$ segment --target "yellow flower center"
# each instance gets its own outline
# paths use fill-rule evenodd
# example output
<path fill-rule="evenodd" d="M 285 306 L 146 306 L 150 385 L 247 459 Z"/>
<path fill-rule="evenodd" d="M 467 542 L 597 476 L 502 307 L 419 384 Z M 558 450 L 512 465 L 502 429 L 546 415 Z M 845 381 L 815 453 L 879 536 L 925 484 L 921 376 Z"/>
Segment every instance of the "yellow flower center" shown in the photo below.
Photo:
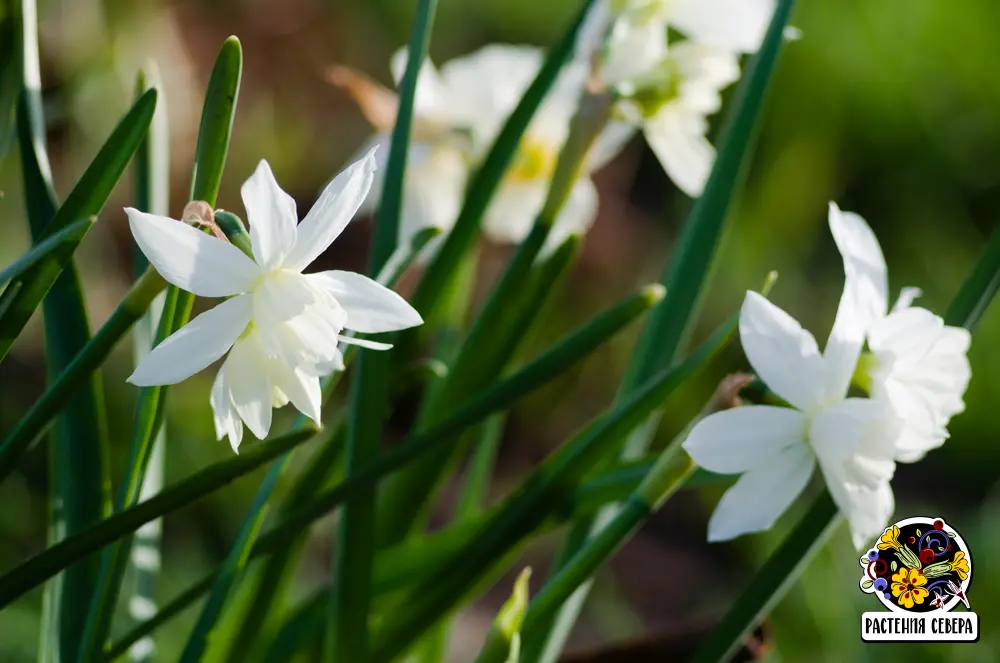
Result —
<path fill-rule="evenodd" d="M 557 151 L 544 142 L 525 137 L 522 141 L 515 154 L 507 174 L 508 178 L 517 181 L 529 181 L 548 178 L 554 170 L 557 156 Z"/>

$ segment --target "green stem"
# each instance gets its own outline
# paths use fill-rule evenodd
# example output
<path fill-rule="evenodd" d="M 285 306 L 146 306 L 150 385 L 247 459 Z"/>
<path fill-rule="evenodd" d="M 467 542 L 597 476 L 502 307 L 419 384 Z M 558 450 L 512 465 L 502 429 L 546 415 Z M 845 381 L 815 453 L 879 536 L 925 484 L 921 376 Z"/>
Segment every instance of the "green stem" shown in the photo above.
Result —
<path fill-rule="evenodd" d="M 194 502 L 214 492 L 310 439 L 316 432 L 316 427 L 308 426 L 258 445 L 252 445 L 238 456 L 213 465 L 182 481 L 152 498 L 123 511 L 53 546 L 0 576 L 0 608 L 4 607 L 82 557 L 100 549 L 112 542 L 130 534 L 143 525 Z"/>
<path fill-rule="evenodd" d="M 96 221 L 96 217 L 89 217 L 77 221 L 32 246 L 31 249 L 5 268 L 0 271 L 0 287 L 12 279 L 18 278 L 29 269 L 43 260 L 56 256 L 63 263 L 68 262 L 70 256 Z"/>
<path fill-rule="evenodd" d="M 661 282 L 667 287 L 668 295 L 663 304 L 654 312 L 641 336 L 618 394 L 619 399 L 625 398 L 656 372 L 672 364 L 693 328 L 698 308 L 725 225 L 725 221 L 752 153 L 766 92 L 784 39 L 783 35 L 794 1 L 780 0 L 761 48 L 754 57 L 737 91 L 721 132 L 718 155 L 702 195 L 695 202 L 687 218 L 672 259 L 665 266 Z M 558 656 L 586 598 L 587 590 L 585 585 L 559 617 L 559 629 L 551 624 L 548 642 L 537 640 L 528 644 L 524 656 L 525 663 L 553 663 Z M 609 511 L 573 524 L 557 560 L 566 560 L 613 515 L 612 506 Z M 659 413 L 653 413 L 648 421 L 631 435 L 620 456 L 624 461 L 645 455 L 659 420 Z"/>
<path fill-rule="evenodd" d="M 570 134 L 560 153 L 544 205 L 527 237 L 520 245 L 472 325 L 446 378 L 429 394 L 419 416 L 418 429 L 424 429 L 440 420 L 464 394 L 473 393 L 496 378 L 509 357 L 495 353 L 497 329 L 506 328 L 508 348 L 515 347 L 526 331 L 532 317 L 521 315 L 518 326 L 510 327 L 506 324 L 533 274 L 533 266 L 548 237 L 551 228 L 578 178 L 589 149 L 606 124 L 609 117 L 611 100 L 607 95 L 585 95 L 570 127 Z M 454 452 L 454 447 L 443 448 L 413 464 L 388 482 L 380 493 L 379 508 L 379 541 L 383 546 L 397 543 L 413 530 L 420 514 L 430 501 Z M 574 249 L 572 239 L 566 252 L 568 261 Z M 556 266 L 566 267 L 564 262 L 553 261 Z"/>
<path fill-rule="evenodd" d="M 595 0 L 586 0 L 573 22 L 547 56 L 536 77 L 504 124 L 482 164 L 470 180 L 462 208 L 454 225 L 429 265 L 412 299 L 412 304 L 426 319 L 430 318 L 441 297 L 456 274 L 456 268 L 473 244 L 482 218 L 527 127 L 565 64 L 573 56 L 578 34 Z"/>
<path fill-rule="evenodd" d="M 324 647 L 324 659 L 330 663 L 365 662 L 368 655 L 368 623 L 371 601 L 370 591 L 375 542 L 375 489 L 373 485 L 345 503 L 339 524 L 333 562 L 334 587 L 328 612 L 327 638 Z M 385 182 L 371 249 L 369 273 L 376 276 L 393 254 L 398 240 L 405 174 L 419 73 L 426 57 L 438 0 L 419 0 L 408 49 L 408 59 L 400 90 L 398 111 L 392 137 Z M 361 468 L 377 460 L 380 453 L 382 425 L 389 385 L 390 358 L 388 353 L 369 353 L 361 354 L 352 384 L 352 397 L 346 453 L 346 475 L 349 479 Z"/>
<path fill-rule="evenodd" d="M 43 240 L 81 218 L 97 215 L 104 206 L 147 130 L 156 104 L 156 92 L 151 90 L 141 97 L 121 120 L 65 200 L 37 236 L 36 241 Z M 10 283 L 0 298 L 0 361 L 4 358 L 20 332 L 62 271 L 62 265 L 52 260 L 46 260 L 36 265 L 20 278 Z M 44 149 L 44 145 L 35 137 L 31 150 Z M 48 169 L 47 159 L 39 159 L 39 168 Z M 41 121 L 40 115 L 26 120 L 34 125 Z M 26 113 L 30 112 L 28 100 L 22 100 Z M 28 204 L 33 204 L 32 199 L 38 196 L 29 196 Z"/>
<path fill-rule="evenodd" d="M 458 556 L 449 560 L 447 575 L 418 585 L 405 597 L 406 611 L 396 619 L 387 623 L 379 633 L 379 646 L 372 656 L 374 663 L 388 663 L 409 646 L 413 640 L 453 609 L 490 570 L 542 524 L 552 509 L 561 505 L 582 477 L 611 452 L 619 447 L 623 439 L 653 411 L 677 388 L 727 344 L 735 329 L 735 318 L 717 331 L 689 358 L 674 368 L 661 373 L 625 402 L 594 422 L 551 455 L 482 529 L 479 536 Z"/>
<path fill-rule="evenodd" d="M 458 408 L 446 421 L 423 433 L 412 436 L 385 454 L 376 462 L 337 486 L 318 495 L 303 506 L 292 511 L 272 530 L 261 538 L 253 548 L 252 555 L 273 553 L 302 532 L 312 523 L 334 509 L 353 493 L 410 462 L 436 445 L 447 443 L 456 435 L 480 422 L 491 414 L 505 410 L 515 401 L 557 377 L 661 299 L 663 295 L 662 286 L 652 286 L 642 290 L 640 294 L 613 307 L 592 319 L 541 356 Z M 0 577 L 0 608 L 2 601 L 5 577 Z"/>
<path fill-rule="evenodd" d="M 117 342 L 144 313 L 158 293 L 165 288 L 166 282 L 151 268 L 135 283 L 106 322 L 50 385 L 44 394 L 29 410 L 8 435 L 0 448 L 0 481 L 7 477 L 21 456 L 66 404 L 80 384 L 101 366 Z"/>

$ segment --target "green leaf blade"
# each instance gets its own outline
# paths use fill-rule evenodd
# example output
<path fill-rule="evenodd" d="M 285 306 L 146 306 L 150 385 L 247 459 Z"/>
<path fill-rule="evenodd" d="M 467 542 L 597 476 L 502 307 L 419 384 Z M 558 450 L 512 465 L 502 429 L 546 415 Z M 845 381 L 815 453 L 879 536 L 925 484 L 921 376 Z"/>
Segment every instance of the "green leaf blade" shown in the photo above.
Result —
<path fill-rule="evenodd" d="M 190 190 L 191 200 L 202 200 L 215 207 L 228 151 L 241 82 L 243 59 L 240 41 L 234 36 L 230 36 L 224 43 L 217 55 L 206 93 L 199 130 Z"/>
<path fill-rule="evenodd" d="M 474 242 L 483 214 L 500 184 L 503 174 L 514 155 L 522 135 L 565 64 L 572 56 L 580 29 L 595 0 L 586 0 L 574 21 L 558 42 L 549 52 L 540 70 L 516 107 L 507 119 L 478 171 L 474 173 L 468 186 L 466 196 L 457 220 L 428 267 L 413 297 L 412 304 L 426 318 L 430 317 L 457 271 L 457 267 Z"/>
<path fill-rule="evenodd" d="M 28 251 L 5 268 L 0 271 L 0 286 L 19 277 L 31 268 L 43 260 L 53 258 L 65 266 L 71 257 L 73 252 L 92 227 L 96 220 L 95 216 L 78 220 L 52 235 L 32 246 Z"/>
<path fill-rule="evenodd" d="M 49 538 L 54 544 L 99 522 L 109 510 L 108 451 L 101 375 L 95 373 L 82 383 L 60 414 L 50 440 L 50 487 Z M 44 331 L 48 380 L 60 375 L 90 339 L 90 329 L 81 281 L 71 256 L 80 239 L 62 245 L 29 268 L 18 280 L 18 287 L 3 294 L 13 293 L 0 325 L 35 306 L 43 295 Z M 75 219 L 66 219 L 72 212 L 57 211 L 51 186 L 39 92 L 25 89 L 22 93 L 18 110 L 18 129 L 30 232 L 37 245 L 76 225 Z M 48 630 L 44 635 L 49 653 L 59 660 L 69 660 L 79 648 L 84 629 L 84 617 L 77 607 L 91 595 L 96 583 L 99 559 L 93 556 L 80 559 L 59 577 L 45 598 Z M 21 8 L 32 19 L 24 23 L 24 34 L 25 62 L 37 57 L 33 6 Z M 81 231 L 86 232 L 93 222 L 91 218 Z M 56 232 L 47 232 L 55 224 Z M 65 220 L 60 227 L 60 213 Z"/>
<path fill-rule="evenodd" d="M 376 537 L 376 489 L 371 486 L 345 503 L 338 527 L 333 563 L 334 585 L 327 617 L 327 636 L 324 646 L 324 660 L 330 662 L 352 660 L 366 662 L 369 649 L 369 614 L 371 606 L 371 583 Z M 385 185 L 376 225 L 369 262 L 369 273 L 376 276 L 393 254 L 398 238 L 404 183 L 419 72 L 426 57 L 438 0 L 419 0 L 408 49 L 408 59 L 401 86 L 398 111 L 390 148 Z M 390 356 L 386 353 L 365 352 L 360 356 L 352 382 L 345 471 L 348 479 L 359 469 L 377 460 L 380 454 L 383 415 L 389 384 Z"/>
<path fill-rule="evenodd" d="M 641 336 L 619 391 L 619 398 L 623 398 L 646 382 L 651 375 L 671 365 L 685 342 L 695 321 L 696 314 L 725 225 L 726 218 L 740 184 L 752 151 L 766 94 L 784 39 L 783 33 L 795 0 L 781 0 L 778 4 L 761 47 L 740 84 L 723 128 L 716 160 L 702 194 L 695 202 L 686 220 L 672 257 L 665 267 L 661 281 L 669 291 L 665 301 L 653 314 Z M 524 656 L 526 663 L 551 663 L 561 650 L 586 596 L 579 596 L 558 616 L 559 628 L 551 624 L 549 642 L 535 641 L 527 644 Z M 650 424 L 633 433 L 621 455 L 623 460 L 638 458 L 647 451 L 655 427 L 655 413 Z M 596 519 L 588 518 L 575 524 L 565 543 L 559 559 L 567 560 L 594 531 Z"/>
<path fill-rule="evenodd" d="M 107 201 L 149 126 L 156 103 L 156 91 L 148 91 L 125 115 L 65 201 L 37 237 L 41 240 L 69 225 L 80 218 L 97 215 Z M 16 338 L 39 303 L 52 286 L 61 271 L 57 264 L 44 260 L 22 277 L 11 284 L 0 299 L 0 308 L 3 312 L 0 322 L 0 359 L 5 357 Z M 29 191 L 29 200 L 37 195 Z M 22 284 L 14 289 L 13 284 Z"/>

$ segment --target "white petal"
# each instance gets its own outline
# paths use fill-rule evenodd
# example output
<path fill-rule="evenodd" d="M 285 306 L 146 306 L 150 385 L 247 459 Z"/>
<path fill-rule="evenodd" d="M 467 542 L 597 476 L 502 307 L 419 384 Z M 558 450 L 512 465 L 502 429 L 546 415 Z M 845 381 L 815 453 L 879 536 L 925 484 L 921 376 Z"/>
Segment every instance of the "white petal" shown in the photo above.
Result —
<path fill-rule="evenodd" d="M 656 20 L 637 22 L 620 20 L 615 23 L 607 44 L 607 49 L 603 51 L 602 74 L 609 85 L 615 87 L 647 74 L 667 57 L 667 27 L 664 22 Z"/>
<path fill-rule="evenodd" d="M 836 244 L 842 256 L 847 277 L 857 276 L 864 284 L 863 298 L 861 300 L 865 305 L 859 312 L 868 328 L 885 315 L 888 307 L 888 296 L 887 273 L 884 257 L 876 236 L 867 223 L 859 214 L 840 210 L 832 201 L 829 206 L 828 223 Z"/>
<path fill-rule="evenodd" d="M 449 100 L 446 91 L 435 67 L 429 58 L 425 58 L 421 65 L 416 88 L 414 102 L 414 112 L 416 116 L 433 116 L 440 111 L 446 112 Z M 404 46 L 394 53 L 390 61 L 390 68 L 393 79 L 397 87 L 401 84 L 408 61 L 408 48 Z"/>
<path fill-rule="evenodd" d="M 544 53 L 537 47 L 491 44 L 465 56 L 453 59 L 442 65 L 440 71 L 450 108 L 448 118 L 451 122 L 465 124 L 483 139 L 489 140 L 516 105 L 540 69 Z"/>
<path fill-rule="evenodd" d="M 802 491 L 811 477 L 815 463 L 814 457 L 806 445 L 799 444 L 788 447 L 761 465 L 744 474 L 723 496 L 710 519 L 708 527 L 708 541 L 725 541 L 747 533 L 768 530 Z"/>
<path fill-rule="evenodd" d="M 225 301 L 198 316 L 154 348 L 140 363 L 127 381 L 138 386 L 165 385 L 175 384 L 202 370 L 225 354 L 248 325 L 252 315 L 251 298 L 245 294 Z"/>
<path fill-rule="evenodd" d="M 219 370 L 211 391 L 210 399 L 217 438 L 218 439 L 228 436 L 231 447 L 236 454 L 242 441 L 243 429 L 243 423 L 231 400 L 227 371 L 224 366 Z"/>
<path fill-rule="evenodd" d="M 265 269 L 273 269 L 281 265 L 283 260 L 295 244 L 296 238 L 297 211 L 295 201 L 278 184 L 266 160 L 261 160 L 252 176 L 242 185 L 241 192 L 250 225 L 250 232 L 254 255 L 258 263 Z"/>
<path fill-rule="evenodd" d="M 322 392 L 320 382 L 318 377 L 301 368 L 292 370 L 279 360 L 270 360 L 272 382 L 288 399 L 298 410 L 318 424 L 321 424 L 321 408 Z"/>
<path fill-rule="evenodd" d="M 769 462 L 775 456 L 792 445 L 806 445 L 807 417 L 802 413 L 789 408 L 760 405 L 751 405 L 731 409 L 712 414 L 696 424 L 684 442 L 683 447 L 698 465 L 710 471 L 723 474 L 735 474 L 747 471 Z"/>
<path fill-rule="evenodd" d="M 559 213 L 546 242 L 545 251 L 553 250 L 563 243 L 572 234 L 583 235 L 592 226 L 598 212 L 598 193 L 596 187 L 588 177 L 578 178 L 574 185 L 562 209 Z"/>
<path fill-rule="evenodd" d="M 228 374 L 232 402 L 240 417 L 258 439 L 265 439 L 269 431 L 272 418 L 272 386 L 269 376 L 269 369 L 266 357 L 255 332 L 251 332 L 248 336 L 238 341 L 233 347 L 226 361 L 224 368 Z"/>
<path fill-rule="evenodd" d="M 741 310 L 739 326 L 741 342 L 748 360 L 758 375 L 773 392 L 799 409 L 808 412 L 822 404 L 825 398 L 823 380 L 823 362 L 813 336 L 802 328 L 796 320 L 756 292 L 748 291 Z"/>
<path fill-rule="evenodd" d="M 445 231 L 450 230 L 456 221 L 463 201 L 469 166 L 466 158 L 461 151 L 448 144 L 411 142 L 403 191 L 404 200 L 400 223 L 400 244 L 408 243 L 414 234 L 428 227 L 440 228 Z"/>
<path fill-rule="evenodd" d="M 770 21 L 774 8 L 774 0 L 676 0 L 670 16 L 672 24 L 687 36 L 695 41 L 720 48 L 742 52 L 754 52 L 759 48 Z"/>
<path fill-rule="evenodd" d="M 367 277 L 357 273 L 337 270 L 333 270 L 315 274 L 307 275 L 308 279 L 330 292 L 347 314 L 345 328 L 364 333 L 374 333 L 394 331 L 420 325 L 423 321 L 418 312 L 398 294 Z"/>
<path fill-rule="evenodd" d="M 374 214 L 379 207 L 381 195 L 384 185 L 384 175 L 391 143 L 391 136 L 387 133 L 378 133 L 368 139 L 352 157 L 349 162 L 354 163 L 363 158 L 369 153 L 374 152 L 375 158 L 375 167 L 369 194 L 358 209 L 353 218 L 365 217 Z M 407 179 L 409 179 L 413 150 L 411 149 L 407 164 Z M 327 189 L 340 173 L 339 173 L 324 184 L 323 191 Z M 406 210 L 404 205 L 403 215 L 405 215 Z M 322 195 L 322 190 L 317 199 Z M 299 228 L 297 232 L 303 232 Z"/>
<path fill-rule="evenodd" d="M 352 344 L 361 347 L 374 350 L 387 350 L 393 347 L 391 344 L 383 343 L 360 338 L 341 335 L 338 337 L 341 342 L 348 344 Z"/>
<path fill-rule="evenodd" d="M 249 291 L 258 277 L 260 270 L 254 262 L 234 246 L 183 223 L 165 217 L 149 214 L 130 208 L 125 208 L 133 236 L 143 253 L 160 274 L 171 284 L 201 297 L 224 297 Z"/>
<path fill-rule="evenodd" d="M 721 90 L 739 79 L 740 75 L 739 61 L 737 55 L 730 51 L 691 41 L 686 41 L 671 46 L 670 57 L 671 63 L 678 69 L 680 76 L 679 103 L 686 109 L 703 116 L 714 114 L 721 108 Z"/>
<path fill-rule="evenodd" d="M 899 435 L 901 423 L 887 404 L 871 399 L 849 398 L 823 410 L 812 418 L 809 433 L 809 439 L 825 473 L 840 477 L 840 480 L 871 489 L 892 478 L 895 467 L 894 459 L 896 439 Z"/>
<path fill-rule="evenodd" d="M 887 279 L 885 261 L 877 239 L 868 224 L 857 214 L 842 211 L 831 201 L 828 216 L 829 227 L 842 256 L 845 275 L 845 285 L 836 316 L 824 353 L 827 392 L 832 399 L 846 395 L 864 343 L 866 333 L 884 316 L 887 306 Z"/>
<path fill-rule="evenodd" d="M 891 309 L 890 314 L 904 309 L 910 307 L 915 299 L 922 297 L 923 293 L 921 289 L 916 287 L 905 287 L 901 289 L 899 297 Z"/>
<path fill-rule="evenodd" d="M 290 366 L 330 362 L 337 350 L 337 336 L 343 328 L 348 316 L 332 295 L 304 275 L 282 270 L 271 274 L 264 278 L 253 294 L 254 317 L 261 340 L 268 356 L 279 358 Z"/>
<path fill-rule="evenodd" d="M 352 164 L 329 183 L 298 228 L 296 243 L 281 265 L 286 269 L 300 272 L 328 248 L 355 215 L 367 196 L 371 187 L 376 166 L 375 153 L 377 146 L 358 161 Z"/>
<path fill-rule="evenodd" d="M 595 172 L 620 154 L 635 135 L 637 130 L 634 123 L 618 120 L 611 120 L 599 135 L 588 153 L 584 172 L 591 173 Z"/>
<path fill-rule="evenodd" d="M 492 242 L 518 244 L 525 239 L 543 205 L 547 190 L 547 182 L 532 180 L 514 181 L 508 179 L 502 183 L 489 205 L 483 219 L 483 232 Z"/>
<path fill-rule="evenodd" d="M 644 126 L 644 134 L 647 142 L 667 174 L 684 193 L 694 198 L 700 195 L 707 180 L 715 158 L 715 150 L 706 137 L 707 124 L 702 116 L 687 112 L 677 103 L 668 103 L 655 115 L 647 120 Z"/>
<path fill-rule="evenodd" d="M 229 424 L 230 405 L 228 384 L 226 380 L 225 371 L 220 368 L 213 383 L 210 393 L 210 402 L 213 412 L 213 418 L 217 439 L 221 439 L 228 432 Z"/>
<path fill-rule="evenodd" d="M 344 371 L 345 367 L 343 353 L 338 349 L 334 356 L 329 362 L 314 364 L 304 365 L 300 368 L 309 374 L 318 377 L 322 377 L 330 374 L 336 371 Z"/>
<path fill-rule="evenodd" d="M 824 467 L 824 475 L 833 500 L 846 518 L 850 527 L 853 543 L 856 549 L 860 550 L 871 545 L 874 540 L 882 533 L 889 522 L 894 510 L 894 498 L 890 484 L 886 481 L 873 488 L 865 487 L 843 482 L 839 477 L 830 475 Z"/>
<path fill-rule="evenodd" d="M 898 462 L 911 463 L 920 461 L 926 456 L 927 452 L 942 446 L 947 439 L 947 430 L 912 425 L 906 421 L 897 439 L 894 459 Z"/>
<path fill-rule="evenodd" d="M 920 361 L 930 350 L 941 335 L 944 328 L 944 322 L 940 317 L 921 307 L 909 307 L 889 315 L 873 327 L 869 337 L 869 348 L 878 355 L 885 353 L 897 360 L 912 362 Z"/>

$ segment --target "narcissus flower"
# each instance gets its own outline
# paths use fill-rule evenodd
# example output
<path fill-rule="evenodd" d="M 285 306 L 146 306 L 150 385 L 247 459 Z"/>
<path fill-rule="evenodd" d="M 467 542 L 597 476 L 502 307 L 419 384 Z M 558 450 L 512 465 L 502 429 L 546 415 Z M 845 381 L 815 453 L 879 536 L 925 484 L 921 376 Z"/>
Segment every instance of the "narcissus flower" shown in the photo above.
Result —
<path fill-rule="evenodd" d="M 834 501 L 848 521 L 857 548 L 881 533 L 895 506 L 890 482 L 895 470 L 894 456 L 900 423 L 889 405 L 877 399 L 846 398 L 871 318 L 866 297 L 870 285 L 863 267 L 869 257 L 864 243 L 848 241 L 854 237 L 840 226 L 846 222 L 842 214 L 830 214 L 830 224 L 844 259 L 845 288 L 825 351 L 821 355 L 814 337 L 785 312 L 756 293 L 748 292 L 740 316 L 740 339 L 751 366 L 774 393 L 789 403 L 791 408 L 755 404 L 713 414 L 695 426 L 683 446 L 698 464 L 714 472 L 743 475 L 721 500 L 709 523 L 709 540 L 717 541 L 768 529 L 802 491 L 818 464 Z"/>
<path fill-rule="evenodd" d="M 615 92 L 622 100 L 617 112 L 641 130 L 667 174 L 685 193 L 693 197 L 700 195 L 715 158 L 715 150 L 707 139 L 708 117 L 718 111 L 721 105 L 719 91 L 740 78 L 738 53 L 755 51 L 759 46 L 773 10 L 773 0 L 605 0 L 595 6 L 582 29 L 577 46 L 577 56 L 596 65 L 595 79 Z M 679 31 L 686 39 L 668 42 L 668 28 Z"/>
<path fill-rule="evenodd" d="M 930 450 L 941 446 L 948 437 L 947 426 L 951 418 L 964 410 L 963 396 L 971 376 L 971 368 L 966 355 L 972 338 L 966 329 L 945 325 L 941 317 L 924 308 L 912 306 L 913 300 L 921 294 L 918 288 L 904 288 L 892 309 L 888 310 L 888 290 L 886 265 L 879 243 L 867 223 L 858 215 L 843 213 L 850 223 L 844 227 L 858 241 L 868 246 L 866 268 L 871 286 L 867 296 L 872 317 L 868 335 L 869 354 L 863 356 L 857 380 L 876 398 L 889 402 L 906 425 L 897 443 L 896 459 L 905 462 L 918 461 Z"/>
<path fill-rule="evenodd" d="M 175 384 L 200 371 L 231 351 L 213 389 L 212 400 L 218 435 L 228 434 L 235 449 L 241 438 L 243 421 L 259 439 L 268 435 L 272 408 L 289 402 L 318 422 L 320 405 L 318 377 L 343 365 L 338 341 L 380 350 L 389 345 L 343 336 L 344 329 L 367 333 L 387 332 L 421 324 L 420 315 L 397 294 L 362 275 L 336 270 L 303 275 L 302 271 L 338 237 L 368 193 L 376 164 L 372 152 L 334 178 L 299 225 L 294 200 L 278 186 L 268 164 L 263 160 L 241 190 L 250 226 L 252 259 L 230 243 L 172 219 L 127 208 L 130 228 L 142 252 L 169 283 L 202 297 L 227 297 L 226 301 L 200 315 L 158 345 L 140 363 L 127 381 L 140 386 Z"/>
<path fill-rule="evenodd" d="M 642 128 L 644 137 L 667 174 L 683 192 L 694 198 L 701 194 L 715 159 L 715 149 L 707 138 L 708 118 L 721 108 L 720 90 L 739 79 L 740 73 L 738 61 L 734 53 L 686 40 L 674 45 L 657 65 L 642 75 L 619 85 L 619 93 L 624 96 L 620 107 L 622 114 Z"/>
<path fill-rule="evenodd" d="M 403 217 L 400 225 L 401 241 L 428 225 L 450 230 L 461 207 L 470 170 L 479 166 L 506 120 L 540 69 L 544 53 L 535 47 L 495 44 L 444 63 L 439 70 L 425 61 L 418 78 L 413 129 L 404 193 Z M 527 128 L 507 172 L 484 215 L 482 227 L 487 238 L 500 243 L 517 243 L 524 239 L 543 205 L 556 161 L 586 82 L 587 66 L 582 61 L 567 64 Z M 555 221 L 551 244 L 557 243 L 571 233 L 587 230 L 596 216 L 597 193 L 589 175 L 617 153 L 634 130 L 623 123 L 614 123 L 597 139 L 561 213 Z M 395 94 L 345 67 L 331 69 L 330 80 L 350 92 L 377 133 L 373 142 L 387 146 L 398 102 Z M 395 55 L 390 66 L 398 83 L 405 67 L 406 49 Z M 388 147 L 379 152 L 387 158 Z"/>

